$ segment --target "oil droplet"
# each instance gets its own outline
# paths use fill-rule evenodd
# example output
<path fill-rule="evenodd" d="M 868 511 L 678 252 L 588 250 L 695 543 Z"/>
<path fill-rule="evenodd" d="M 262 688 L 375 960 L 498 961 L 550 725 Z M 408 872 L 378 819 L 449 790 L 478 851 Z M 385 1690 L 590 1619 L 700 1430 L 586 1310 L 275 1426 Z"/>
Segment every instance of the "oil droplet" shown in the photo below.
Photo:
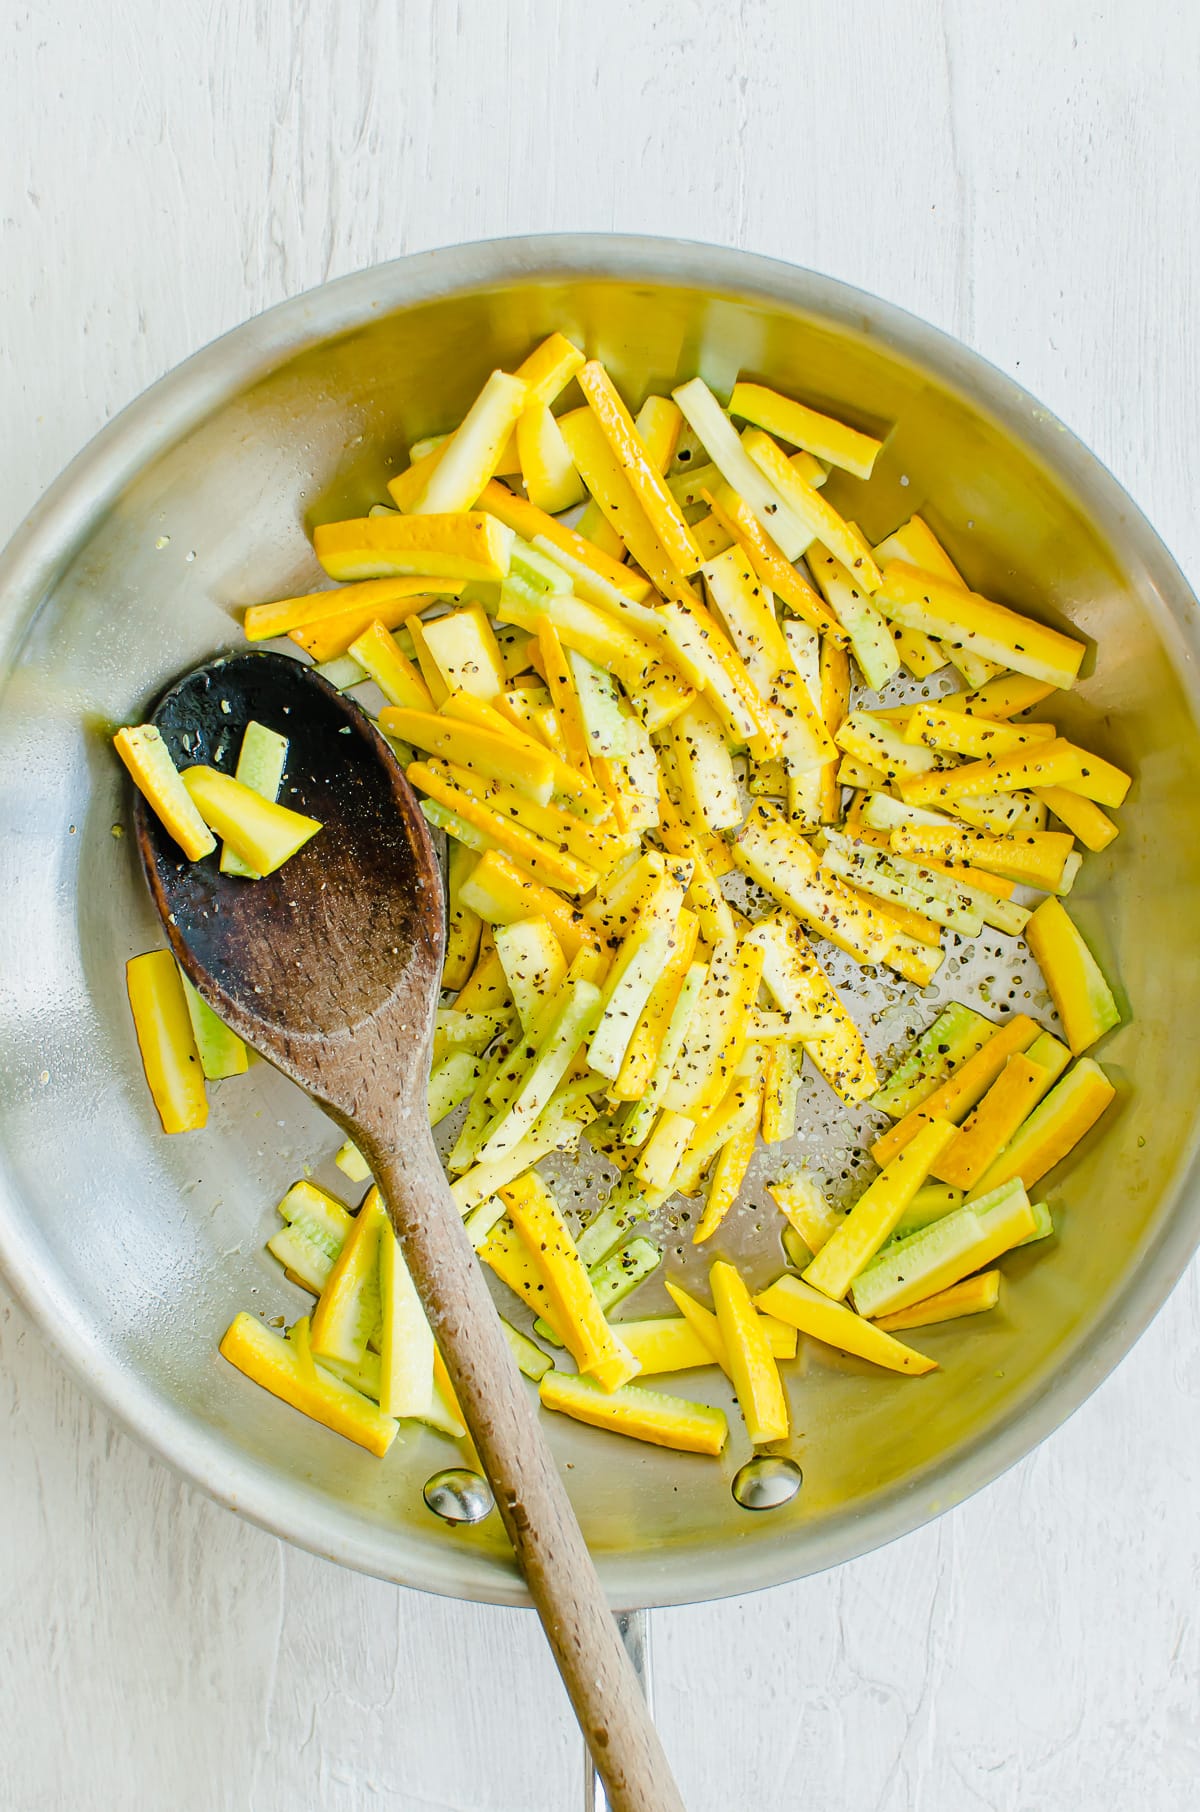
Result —
<path fill-rule="evenodd" d="M 170 543 L 170 536 L 164 534 L 157 537 L 154 544 L 156 550 L 160 551 L 167 547 Z"/>

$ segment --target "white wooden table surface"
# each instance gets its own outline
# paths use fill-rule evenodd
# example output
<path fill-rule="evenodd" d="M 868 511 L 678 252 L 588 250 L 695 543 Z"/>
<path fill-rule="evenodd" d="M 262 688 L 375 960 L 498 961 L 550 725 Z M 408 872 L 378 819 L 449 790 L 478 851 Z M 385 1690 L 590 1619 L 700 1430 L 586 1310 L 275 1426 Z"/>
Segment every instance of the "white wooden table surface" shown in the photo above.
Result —
<path fill-rule="evenodd" d="M 442 0 L 337 6 L 332 0 L 111 0 L 13 0 L 1 39 L 0 540 L 79 445 L 148 381 L 247 314 L 332 276 L 413 248 L 512 232 L 575 228 L 644 230 L 733 243 L 809 264 L 889 297 L 960 336 L 1029 386 L 1084 436 L 1148 512 L 1195 581 L 1200 575 L 1197 509 L 1200 114 L 1200 16 L 1192 0 L 943 0 Z M 757 1597 L 655 1617 L 659 1718 L 693 1812 L 743 1805 L 885 1812 L 1091 1812 L 1102 1805 L 1175 1812 L 1200 1804 L 1200 1272 L 1194 1269 L 1131 1357 L 1068 1426 L 998 1484 L 929 1529 L 835 1574 Z M 297 1553 L 208 1503 L 122 1435 L 60 1373 L 20 1314 L 0 1300 L 0 1812 L 242 1809 L 258 1812 L 572 1812 L 580 1801 L 578 1744 L 533 1618 L 405 1594 Z"/>

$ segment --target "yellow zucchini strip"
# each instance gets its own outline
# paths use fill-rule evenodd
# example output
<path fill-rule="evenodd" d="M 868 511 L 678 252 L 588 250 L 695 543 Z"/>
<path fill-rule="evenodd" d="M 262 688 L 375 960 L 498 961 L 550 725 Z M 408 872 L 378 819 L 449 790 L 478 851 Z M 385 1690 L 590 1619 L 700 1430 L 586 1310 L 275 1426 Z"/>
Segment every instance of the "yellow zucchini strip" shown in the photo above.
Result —
<path fill-rule="evenodd" d="M 165 1133 L 171 1134 L 199 1129 L 207 1123 L 208 1109 L 204 1075 L 196 1044 L 180 974 L 171 952 L 159 949 L 130 959 L 126 965 L 127 991 L 146 1080 Z"/>
<path fill-rule="evenodd" d="M 1055 738 L 998 759 L 972 762 L 964 766 L 903 780 L 899 788 L 907 804 L 936 806 L 948 801 L 967 800 L 974 796 L 1010 792 L 1037 786 L 1059 786 L 1110 806 L 1122 804 L 1131 779 L 1107 762 L 1083 752 L 1064 739 Z"/>
<path fill-rule="evenodd" d="M 570 962 L 584 946 L 595 946 L 595 940 L 586 922 L 552 889 L 525 876 L 501 850 L 493 849 L 485 852 L 460 889 L 460 900 L 489 924 L 502 924 L 533 916 L 546 918 Z"/>
<path fill-rule="evenodd" d="M 611 1391 L 631 1381 L 640 1366 L 606 1321 L 589 1276 L 579 1258 L 575 1243 L 554 1198 L 535 1172 L 529 1172 L 498 1192 L 516 1231 L 535 1258 L 546 1284 L 552 1323 L 581 1371 L 593 1376 L 604 1391 Z"/>
<path fill-rule="evenodd" d="M 243 626 L 248 641 L 269 639 L 312 627 L 350 613 L 361 613 L 371 622 L 384 607 L 391 607 L 394 618 L 385 624 L 390 630 L 432 601 L 430 594 L 458 595 L 467 581 L 447 581 L 421 575 L 368 580 L 348 585 L 336 591 L 324 591 L 250 606 L 244 611 Z"/>
<path fill-rule="evenodd" d="M 881 576 L 865 540 L 797 470 L 772 438 L 758 428 L 750 428 L 742 437 L 742 443 L 750 458 L 782 497 L 791 515 L 802 523 L 810 538 L 821 542 L 847 570 L 862 591 L 871 594 L 877 589 Z"/>
<path fill-rule="evenodd" d="M 717 1364 L 727 1376 L 731 1376 L 728 1356 L 716 1314 L 701 1304 L 680 1285 L 670 1279 L 664 1279 L 665 1288 L 688 1326 L 706 1349 L 711 1363 Z M 791 1359 L 796 1356 L 798 1342 L 796 1330 L 781 1319 L 767 1314 L 759 1315 L 773 1358 Z"/>
<path fill-rule="evenodd" d="M 559 852 L 512 819 L 502 815 L 455 783 L 443 769 L 421 762 L 411 762 L 405 770 L 411 784 L 478 831 L 491 845 L 505 853 L 534 879 L 575 895 L 585 894 L 595 886 L 597 878 L 594 870 Z"/>
<path fill-rule="evenodd" d="M 928 826 L 910 824 L 895 827 L 887 841 L 896 854 L 918 861 L 931 861 L 942 869 L 962 876 L 969 865 L 995 872 L 1008 881 L 1049 891 L 1061 886 L 1064 866 L 1075 841 L 1069 833 L 1031 832 L 1000 836 L 960 825 Z"/>
<path fill-rule="evenodd" d="M 584 364 L 585 354 L 559 331 L 554 331 L 533 350 L 517 368 L 515 376 L 526 384 L 526 406 L 549 405 Z"/>
<path fill-rule="evenodd" d="M 503 714 L 504 698 L 489 702 L 459 690 L 451 694 L 439 708 L 439 716 L 483 729 L 518 746 L 527 753 L 531 750 L 540 758 L 549 753 L 552 765 L 553 791 L 556 798 L 566 801 L 571 812 L 591 822 L 601 822 L 610 815 L 610 804 L 591 783 L 556 753 L 530 735 L 527 729 Z"/>
<path fill-rule="evenodd" d="M 821 634 L 828 635 L 843 646 L 847 639 L 839 622 L 816 590 L 798 568 L 786 559 L 746 502 L 722 480 L 714 491 L 705 488 L 701 494 L 709 504 L 715 521 L 750 562 L 761 584 L 785 603 L 798 616 Z"/>
<path fill-rule="evenodd" d="M 876 1163 L 887 1165 L 925 1125 L 936 1119 L 959 1121 L 981 1100 L 1000 1074 L 1010 1055 L 1027 1050 L 1039 1034 L 1039 1028 L 1029 1016 L 1020 1013 L 997 1029 L 983 1046 L 912 1110 L 886 1130 L 870 1147 Z"/>
<path fill-rule="evenodd" d="M 829 1204 L 823 1192 L 807 1172 L 800 1173 L 768 1185 L 768 1191 L 789 1223 L 801 1237 L 814 1257 L 843 1223 L 844 1215 Z"/>
<path fill-rule="evenodd" d="M 760 947 L 743 942 L 737 950 L 725 945 L 715 953 L 672 1080 L 664 1096 L 664 1105 L 675 1112 L 685 1113 L 698 1120 L 715 1109 L 730 1088 L 748 1042 L 751 1014 L 762 978 L 763 952 Z"/>
<path fill-rule="evenodd" d="M 880 441 L 762 385 L 739 380 L 735 385 L 729 402 L 729 414 L 742 419 L 830 464 L 837 466 L 864 480 L 870 478 L 876 458 L 882 445 Z"/>
<path fill-rule="evenodd" d="M 538 1256 L 507 1220 L 501 1219 L 490 1231 L 484 1242 L 478 1248 L 480 1258 L 535 1315 L 543 1318 L 561 1340 L 561 1334 L 555 1323 L 555 1313 L 545 1275 Z"/>
<path fill-rule="evenodd" d="M 373 1185 L 352 1224 L 312 1315 L 311 1334 L 313 1352 L 318 1359 L 324 1354 L 349 1364 L 361 1358 L 379 1316 L 379 1252 L 382 1235 L 390 1229 L 379 1191 Z"/>
<path fill-rule="evenodd" d="M 967 1278 L 910 1306 L 879 1317 L 870 1325 L 882 1331 L 893 1332 L 924 1327 L 991 1310 L 998 1303 L 1001 1274 L 997 1268 Z"/>
<path fill-rule="evenodd" d="M 371 606 L 339 611 L 304 627 L 287 631 L 289 638 L 315 662 L 321 664 L 344 656 L 353 642 L 377 620 L 388 632 L 396 632 L 417 621 L 421 611 L 441 601 L 427 584 L 421 593 L 389 602 L 383 601 Z M 348 585 L 342 593 L 329 596 L 344 595 L 358 588 Z"/>
<path fill-rule="evenodd" d="M 538 803 L 546 805 L 553 796 L 556 771 L 554 756 L 529 740 L 520 740 L 511 732 L 506 734 L 429 710 L 389 706 L 380 711 L 379 722 L 385 733 L 483 776 L 505 782 Z"/>
<path fill-rule="evenodd" d="M 546 1374 L 538 1388 L 542 1406 L 593 1426 L 663 1447 L 715 1456 L 723 1450 L 729 1432 L 724 1411 L 632 1384 L 607 1394 L 589 1377 L 554 1371 Z"/>
<path fill-rule="evenodd" d="M 629 598 L 640 602 L 649 597 L 652 588 L 647 578 L 609 556 L 582 536 L 561 524 L 552 516 L 493 479 L 480 495 L 478 505 L 529 543 L 534 543 L 539 537 L 565 553 Z"/>
<path fill-rule="evenodd" d="M 750 1439 L 756 1446 L 786 1438 L 791 1423 L 787 1398 L 757 1310 L 738 1271 L 725 1260 L 712 1264 L 709 1276 L 717 1321 L 728 1359 L 730 1373 Z"/>
<path fill-rule="evenodd" d="M 617 1101 L 638 1101 L 649 1084 L 687 972 L 693 959 L 699 932 L 696 916 L 685 908 L 679 914 L 671 939 L 670 953 L 641 1012 L 622 1059 L 621 1066 L 610 1092 Z"/>
<path fill-rule="evenodd" d="M 471 581 L 496 581 L 508 575 L 513 533 L 492 514 L 465 511 L 460 513 L 369 517 L 318 525 L 313 532 L 313 546 L 318 559 L 332 579 L 351 580 L 421 574 Z"/>
<path fill-rule="evenodd" d="M 379 1409 L 387 1416 L 423 1419 L 433 1406 L 435 1341 L 397 1240 L 389 1225 L 381 1228 L 378 1260 L 381 1312 Z"/>
<path fill-rule="evenodd" d="M 1092 852 L 1102 851 L 1118 834 L 1117 827 L 1093 801 L 1063 787 L 1034 787 L 1034 795 Z"/>
<path fill-rule="evenodd" d="M 704 1211 L 693 1233 L 693 1244 L 701 1244 L 716 1231 L 737 1198 L 757 1144 L 761 1118 L 762 1083 L 758 1087 L 758 1098 L 753 1117 L 722 1146 L 713 1169 Z"/>
<path fill-rule="evenodd" d="M 716 1363 L 711 1352 L 684 1317 L 663 1316 L 617 1323 L 621 1341 L 640 1363 L 640 1377 L 702 1368 Z"/>
<path fill-rule="evenodd" d="M 697 570 L 701 557 L 687 524 L 621 398 L 601 363 L 590 359 L 578 373 L 578 381 L 594 417 L 670 562 L 686 575 Z"/>
<path fill-rule="evenodd" d="M 1007 1059 L 1003 1070 L 931 1171 L 935 1177 L 965 1191 L 973 1187 L 1051 1086 L 1051 1073 L 1022 1053 L 1015 1053 Z"/>
<path fill-rule="evenodd" d="M 873 601 L 891 619 L 934 636 L 950 645 L 963 646 L 1016 671 L 1060 688 L 1073 687 L 1086 649 L 1085 643 L 902 561 L 889 561 Z"/>
<path fill-rule="evenodd" d="M 216 840 L 200 813 L 171 757 L 159 731 L 153 724 L 119 729 L 113 738 L 116 751 L 135 783 L 170 835 L 190 861 L 196 861 L 216 849 Z"/>
<path fill-rule="evenodd" d="M 492 371 L 464 419 L 439 452 L 439 458 L 425 487 L 410 506 L 414 515 L 431 517 L 469 511 L 493 476 L 513 430 L 529 397 L 525 381 L 501 371 Z"/>
<path fill-rule="evenodd" d="M 1053 740 L 1057 732 L 1052 724 L 1033 722 L 1016 725 L 943 707 L 940 700 L 916 703 L 908 714 L 904 735 L 906 740 L 937 752 L 979 759 L 1000 757 L 1026 747 Z"/>
<path fill-rule="evenodd" d="M 263 797 L 231 775 L 200 764 L 183 771 L 182 780 L 203 819 L 257 877 L 267 877 L 284 864 L 322 829 L 321 822 Z"/>
<path fill-rule="evenodd" d="M 944 711 L 959 711 L 972 716 L 1001 720 L 1006 720 L 1038 705 L 1053 695 L 1057 687 L 1018 673 L 1003 673 L 970 691 L 945 694 L 936 701 Z"/>
<path fill-rule="evenodd" d="M 477 856 L 460 843 L 450 841 L 447 880 L 447 936 L 442 975 L 442 989 L 460 991 L 470 977 L 475 966 L 482 933 L 482 922 L 478 915 L 462 904 L 459 892 L 463 881 L 473 868 Z"/>
<path fill-rule="evenodd" d="M 393 636 L 381 621 L 375 619 L 367 630 L 350 643 L 347 651 L 363 668 L 368 675 L 380 688 L 389 706 L 429 713 L 433 711 L 433 702 L 428 688 L 417 669 L 400 650 Z"/>
<path fill-rule="evenodd" d="M 1049 898 L 1031 915 L 1024 934 L 1045 980 L 1063 1026 L 1067 1042 L 1073 1055 L 1077 1056 L 1120 1022 L 1120 1011 L 1098 964 L 1065 908 L 1057 899 Z"/>
<path fill-rule="evenodd" d="M 1098 1064 L 1088 1057 L 1081 1058 L 1039 1105 L 972 1191 L 977 1198 L 1018 1177 L 1028 1190 L 1068 1154 L 1098 1120 L 1115 1097 L 1116 1090 Z"/>
<path fill-rule="evenodd" d="M 552 698 L 567 760 L 589 780 L 593 780 L 590 744 L 571 663 L 566 654 L 556 625 L 547 613 L 538 618 L 536 636 L 544 677 Z"/>
<path fill-rule="evenodd" d="M 873 551 L 881 570 L 888 561 L 899 560 L 933 574 L 955 586 L 966 589 L 966 582 L 942 545 L 922 517 L 915 515 Z M 895 624 L 905 636 L 917 635 L 927 647 L 937 651 L 938 665 L 943 665 L 948 657 L 970 687 L 981 688 L 1003 672 L 1003 666 L 965 648 L 943 647 L 920 631 Z"/>
<path fill-rule="evenodd" d="M 889 1334 L 842 1303 L 836 1303 L 792 1274 L 785 1274 L 754 1298 L 756 1308 L 796 1327 L 798 1331 L 849 1354 L 860 1357 L 893 1371 L 916 1376 L 937 1369 L 937 1362 L 893 1339 Z"/>
<path fill-rule="evenodd" d="M 559 418 L 559 425 L 576 465 L 590 492 L 656 590 L 665 596 L 687 603 L 694 602 L 695 594 L 686 574 L 664 546 L 592 409 L 584 407 Z M 699 552 L 689 532 L 688 571 L 699 565 Z"/>
<path fill-rule="evenodd" d="M 844 1298 L 858 1273 L 868 1264 L 895 1229 L 899 1219 L 929 1175 L 932 1167 L 958 1132 L 952 1121 L 929 1118 L 865 1191 L 804 1272 L 805 1281 L 835 1301 Z"/>
<path fill-rule="evenodd" d="M 303 1324 L 297 1323 L 290 1340 L 263 1325 L 254 1317 L 242 1311 L 233 1319 L 220 1344 L 220 1353 L 244 1375 L 287 1404 L 380 1457 L 387 1453 L 399 1426 L 366 1397 L 312 1360 L 297 1332 Z"/>

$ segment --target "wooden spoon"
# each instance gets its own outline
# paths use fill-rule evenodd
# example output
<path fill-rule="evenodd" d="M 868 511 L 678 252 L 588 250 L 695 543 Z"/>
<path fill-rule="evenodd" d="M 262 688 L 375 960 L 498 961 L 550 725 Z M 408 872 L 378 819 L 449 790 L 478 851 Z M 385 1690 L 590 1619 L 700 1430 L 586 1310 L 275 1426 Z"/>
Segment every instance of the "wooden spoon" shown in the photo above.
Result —
<path fill-rule="evenodd" d="M 204 1000 L 250 1045 L 313 1096 L 360 1147 L 378 1183 L 587 1743 L 615 1812 L 684 1812 L 680 1798 L 571 1505 L 512 1357 L 432 1140 L 425 1100 L 446 930 L 441 880 L 427 826 L 392 750 L 363 711 L 298 660 L 256 651 L 215 661 L 185 676 L 161 698 L 153 718 L 178 766 L 206 763 L 232 772 L 246 725 L 253 719 L 287 737 L 290 749 L 281 801 L 321 820 L 323 830 L 276 874 L 255 882 L 220 875 L 215 857 L 188 863 L 139 794 L 135 821 L 143 865 L 173 951 Z"/>

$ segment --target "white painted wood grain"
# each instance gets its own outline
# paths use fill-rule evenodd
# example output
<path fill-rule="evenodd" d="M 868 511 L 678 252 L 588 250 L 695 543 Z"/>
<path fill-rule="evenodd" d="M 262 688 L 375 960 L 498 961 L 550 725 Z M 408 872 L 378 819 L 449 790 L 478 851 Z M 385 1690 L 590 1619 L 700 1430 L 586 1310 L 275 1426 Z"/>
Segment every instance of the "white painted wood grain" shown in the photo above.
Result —
<path fill-rule="evenodd" d="M 1191 0 L 1011 0 L 1001 9 L 962 0 L 723 0 L 413 0 L 367 5 L 44 0 L 10 8 L 1 47 L 0 537 L 81 442 L 149 380 L 246 314 L 330 276 L 411 249 L 493 233 L 576 228 L 647 230 L 735 243 L 807 263 L 879 292 L 958 334 L 1026 383 L 1085 437 L 1144 506 L 1194 579 L 1200 572 L 1196 487 L 1200 19 Z M 1182 1812 L 1200 1802 L 1200 1287 L 1195 1269 L 1130 1359 L 1063 1431 L 995 1487 L 926 1531 L 834 1575 L 752 1599 L 656 1617 L 657 1705 L 693 1812 L 746 1804 L 829 1812 L 1091 1812 L 1103 1805 Z M 205 1502 L 131 1444 L 63 1378 L 15 1309 L 0 1318 L 0 1809 L 25 1812 L 171 1806 L 178 1812 L 575 1812 L 579 1767 L 562 1696 L 531 1618 L 401 1594 L 292 1551 Z"/>

